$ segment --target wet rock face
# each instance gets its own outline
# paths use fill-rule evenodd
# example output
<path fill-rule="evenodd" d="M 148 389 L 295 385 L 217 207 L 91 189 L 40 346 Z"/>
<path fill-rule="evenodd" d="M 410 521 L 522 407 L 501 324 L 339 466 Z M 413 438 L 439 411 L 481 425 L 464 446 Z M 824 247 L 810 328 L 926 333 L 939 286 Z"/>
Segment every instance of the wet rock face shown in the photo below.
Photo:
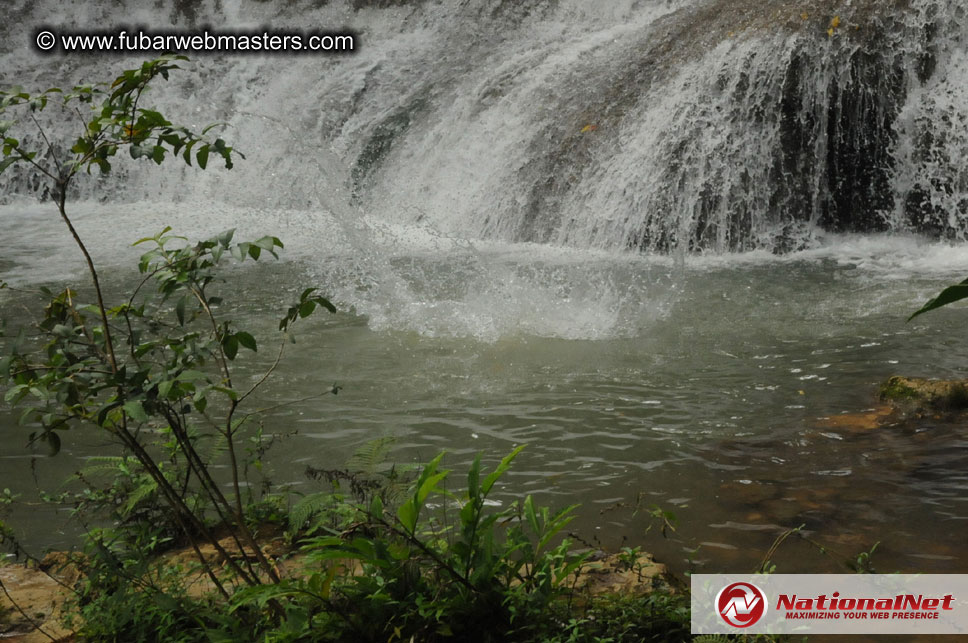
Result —
<path fill-rule="evenodd" d="M 778 175 L 779 185 L 774 188 L 783 195 L 782 206 L 802 221 L 816 217 L 820 227 L 830 231 L 874 231 L 886 228 L 886 221 L 879 213 L 891 209 L 893 202 L 891 187 L 894 163 L 891 152 L 896 141 L 893 126 L 906 97 L 903 63 L 886 36 L 882 34 L 873 37 L 832 66 L 838 70 L 826 90 L 825 100 L 819 101 L 809 95 L 823 62 L 809 59 L 809 51 L 797 52 L 787 69 L 781 105 L 781 146 L 776 151 L 777 159 L 783 169 Z M 811 100 L 814 104 L 809 111 L 798 111 Z"/>
<path fill-rule="evenodd" d="M 540 128 L 528 143 L 530 160 L 519 172 L 527 193 L 510 216 L 515 240 L 572 243 L 591 238 L 593 245 L 664 251 L 676 249 L 729 251 L 765 247 L 782 252 L 804 248 L 803 224 L 834 232 L 863 232 L 905 227 L 937 233 L 940 227 L 926 228 L 924 212 L 906 205 L 914 202 L 897 189 L 898 165 L 910 160 L 900 158 L 899 120 L 909 101 L 911 88 L 929 82 L 939 67 L 939 42 L 951 43 L 928 14 L 922 15 L 905 0 L 855 2 L 852 7 L 833 2 L 752 2 L 731 0 L 688 4 L 651 24 L 636 41 L 630 38 L 605 48 L 610 59 L 568 71 L 570 86 L 582 89 L 580 97 L 563 89 L 556 106 L 559 117 Z M 599 216 L 591 221 L 582 213 L 581 206 Z"/>

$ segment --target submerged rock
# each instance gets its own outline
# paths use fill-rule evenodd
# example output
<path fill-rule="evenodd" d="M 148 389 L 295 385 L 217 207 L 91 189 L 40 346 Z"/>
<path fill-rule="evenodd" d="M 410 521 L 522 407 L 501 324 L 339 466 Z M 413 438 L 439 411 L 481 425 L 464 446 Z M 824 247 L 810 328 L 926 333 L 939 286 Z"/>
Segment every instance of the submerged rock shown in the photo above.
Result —
<path fill-rule="evenodd" d="M 872 430 L 897 421 L 897 409 L 888 404 L 860 412 L 848 413 L 823 417 L 819 419 L 818 426 L 825 430 L 832 429 L 837 431 L 860 432 Z"/>

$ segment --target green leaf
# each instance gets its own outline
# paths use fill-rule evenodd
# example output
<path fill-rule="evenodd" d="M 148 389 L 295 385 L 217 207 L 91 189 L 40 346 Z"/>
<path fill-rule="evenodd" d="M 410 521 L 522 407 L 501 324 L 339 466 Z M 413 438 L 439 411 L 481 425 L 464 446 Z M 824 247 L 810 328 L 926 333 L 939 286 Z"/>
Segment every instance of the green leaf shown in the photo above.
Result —
<path fill-rule="evenodd" d="M 61 440 L 59 435 L 52 431 L 48 431 L 41 435 L 40 439 L 48 443 L 49 449 L 48 456 L 52 457 L 58 454 L 61 449 Z"/>
<path fill-rule="evenodd" d="M 481 486 L 482 495 L 487 496 L 494 484 L 509 468 L 511 463 L 516 457 L 527 445 L 521 445 L 512 451 L 509 455 L 502 459 L 495 471 L 486 476 Z"/>
<path fill-rule="evenodd" d="M 231 360 L 235 358 L 238 352 L 240 342 L 235 334 L 227 335 L 223 340 L 222 344 L 226 357 Z"/>
<path fill-rule="evenodd" d="M 966 298 L 968 298 L 968 278 L 957 285 L 951 286 L 945 289 L 937 296 L 925 304 L 924 306 L 909 317 L 908 321 L 922 314 Z"/>
<path fill-rule="evenodd" d="M 167 399 L 174 383 L 174 380 L 167 380 L 158 384 L 157 391 L 158 389 L 158 396 L 162 399 Z"/>
<path fill-rule="evenodd" d="M 540 526 L 535 511 L 533 503 L 532 496 L 528 495 L 525 499 L 524 504 L 524 513 L 528 522 L 535 534 L 540 534 L 541 532 Z"/>
<path fill-rule="evenodd" d="M 375 494 L 370 504 L 370 508 L 369 510 L 371 518 L 377 519 L 378 520 L 382 519 L 384 509 L 382 501 L 379 495 Z"/>
<path fill-rule="evenodd" d="M 247 332 L 239 331 L 235 335 L 240 345 L 254 352 L 257 352 L 257 346 L 255 338 Z"/>
<path fill-rule="evenodd" d="M 254 244 L 268 251 L 272 251 L 276 245 L 277 238 L 268 236 L 266 236 L 254 241 Z"/>
<path fill-rule="evenodd" d="M 12 403 L 15 399 L 18 401 L 27 395 L 27 386 L 22 384 L 14 386 L 7 390 L 4 397 L 5 402 Z"/>
<path fill-rule="evenodd" d="M 185 311 L 186 305 L 187 295 L 179 299 L 177 303 L 175 309 L 177 319 L 180 326 L 185 326 Z"/>
<path fill-rule="evenodd" d="M 143 109 L 138 110 L 145 123 L 151 127 L 163 127 L 171 124 L 158 112 L 153 110 Z"/>
<path fill-rule="evenodd" d="M 134 421 L 139 423 L 147 421 L 148 417 L 140 400 L 133 400 L 128 402 L 123 405 L 123 409 L 128 416 Z"/>
<path fill-rule="evenodd" d="M 331 313 L 335 314 L 337 311 L 336 307 L 327 299 L 323 297 L 317 297 L 313 299 L 317 304 L 321 305 L 327 309 Z"/>
<path fill-rule="evenodd" d="M 212 386 L 212 390 L 220 392 L 224 394 L 232 400 L 237 401 L 239 396 L 237 391 L 234 390 L 234 389 L 222 386 Z"/>
<path fill-rule="evenodd" d="M 299 317 L 304 318 L 310 315 L 315 310 L 316 306 L 316 302 L 312 300 L 303 302 L 299 307 L 298 310 Z"/>
<path fill-rule="evenodd" d="M 18 161 L 19 159 L 18 157 L 10 156 L 0 161 L 0 173 L 2 173 L 9 167 Z"/>
<path fill-rule="evenodd" d="M 397 515 L 398 518 L 405 530 L 411 533 L 414 531 L 418 514 L 417 508 L 409 501 L 404 503 L 398 508 Z"/>
<path fill-rule="evenodd" d="M 481 455 L 479 452 L 474 460 L 468 473 L 468 498 L 473 501 L 477 498 L 480 490 L 480 475 Z"/>
<path fill-rule="evenodd" d="M 226 231 L 217 236 L 217 240 L 220 245 L 224 248 L 228 248 L 235 233 L 235 228 Z"/>
<path fill-rule="evenodd" d="M 566 526 L 574 520 L 576 516 L 571 514 L 579 505 L 575 504 L 565 508 L 556 513 L 554 517 L 545 526 L 545 531 L 538 541 L 537 547 L 539 550 L 544 548 L 552 538 Z M 547 508 L 542 509 L 546 514 Z"/>
<path fill-rule="evenodd" d="M 196 155 L 196 159 L 198 164 L 200 168 L 204 170 L 207 164 L 209 153 L 209 145 L 203 145 L 198 151 Z"/>
<path fill-rule="evenodd" d="M 196 144 L 197 140 L 192 140 L 186 144 L 186 146 L 182 154 L 183 158 L 187 165 L 191 166 L 191 153 L 192 147 Z"/>

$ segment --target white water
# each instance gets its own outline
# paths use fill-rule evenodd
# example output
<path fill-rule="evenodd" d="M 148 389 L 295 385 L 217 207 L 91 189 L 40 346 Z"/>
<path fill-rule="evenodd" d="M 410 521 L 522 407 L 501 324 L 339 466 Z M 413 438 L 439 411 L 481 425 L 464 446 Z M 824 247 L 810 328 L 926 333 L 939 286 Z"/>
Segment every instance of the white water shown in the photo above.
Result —
<path fill-rule="evenodd" d="M 0 83 L 42 86 L 110 78 L 138 57 L 40 55 L 28 46 L 32 25 L 48 24 L 59 30 L 142 24 L 155 30 L 196 24 L 220 29 L 310 27 L 358 31 L 358 51 L 350 55 L 285 56 L 197 55 L 191 69 L 154 93 L 154 99 L 173 120 L 198 127 L 219 119 L 229 123 L 223 136 L 250 157 L 233 172 L 169 167 L 160 172 L 149 162 L 122 164 L 116 179 L 88 182 L 79 195 L 118 202 L 208 200 L 250 208 L 305 210 L 352 227 L 361 212 L 371 221 L 423 225 L 444 235 L 605 249 L 787 250 L 813 246 L 822 231 L 919 230 L 961 240 L 968 206 L 968 118 L 966 110 L 968 20 L 959 0 L 823 3 L 681 1 L 513 3 L 476 0 L 462 3 L 417 3 L 383 9 L 334 2 L 318 8 L 299 2 L 221 3 L 218 12 L 204 3 L 191 20 L 174 8 L 167 21 L 137 4 L 92 3 L 81 9 L 55 3 L 15 3 L 4 37 Z M 32 185 L 14 170 L 1 183 L 6 193 L 32 193 Z"/>

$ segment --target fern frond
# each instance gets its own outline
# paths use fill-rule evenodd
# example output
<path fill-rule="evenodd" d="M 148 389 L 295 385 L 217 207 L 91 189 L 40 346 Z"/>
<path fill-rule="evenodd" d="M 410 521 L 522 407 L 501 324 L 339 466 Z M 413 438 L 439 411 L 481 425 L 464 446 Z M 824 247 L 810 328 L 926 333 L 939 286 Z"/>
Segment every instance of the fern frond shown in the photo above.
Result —
<path fill-rule="evenodd" d="M 318 492 L 305 496 L 296 503 L 289 512 L 289 520 L 290 528 L 294 530 L 298 530 L 302 528 L 311 517 L 328 509 L 333 505 L 334 498 L 334 494 L 327 492 Z"/>
<path fill-rule="evenodd" d="M 373 475 L 381 469 L 381 465 L 385 465 L 389 454 L 396 442 L 396 438 L 392 436 L 384 436 L 367 442 L 354 453 L 347 462 L 347 469 L 369 475 Z"/>
<path fill-rule="evenodd" d="M 86 460 L 94 463 L 84 467 L 71 476 L 76 479 L 83 478 L 89 478 L 121 473 L 120 468 L 125 465 L 138 467 L 137 461 L 131 458 L 115 456 L 92 456 Z"/>
<path fill-rule="evenodd" d="M 220 454 L 227 450 L 227 441 L 225 435 L 218 431 L 213 437 L 212 442 L 204 458 L 205 466 L 210 466 Z"/>
<path fill-rule="evenodd" d="M 152 496 L 157 490 L 157 484 L 151 477 L 144 476 L 139 479 L 139 484 L 128 493 L 127 500 L 121 508 L 121 514 L 127 516 L 136 508 L 138 504 Z"/>

